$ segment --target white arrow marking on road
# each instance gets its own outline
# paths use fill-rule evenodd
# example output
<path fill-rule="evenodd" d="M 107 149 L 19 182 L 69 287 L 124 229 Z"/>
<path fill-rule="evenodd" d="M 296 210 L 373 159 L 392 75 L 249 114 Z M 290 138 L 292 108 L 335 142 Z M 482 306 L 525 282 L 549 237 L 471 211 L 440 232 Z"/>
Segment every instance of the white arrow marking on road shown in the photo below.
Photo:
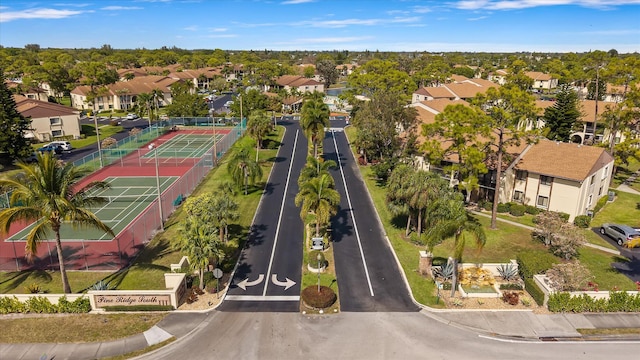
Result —
<path fill-rule="evenodd" d="M 246 279 L 245 279 L 236 285 L 246 291 L 246 287 L 249 286 L 254 286 L 260 284 L 264 279 L 264 274 L 259 274 L 257 280 L 249 282 L 247 277 Z"/>
<path fill-rule="evenodd" d="M 278 281 L 277 274 L 272 274 L 272 282 L 277 286 L 283 286 L 286 288 L 284 289 L 285 291 L 297 283 L 294 281 L 288 278 L 287 277 L 285 282 L 282 282 Z"/>

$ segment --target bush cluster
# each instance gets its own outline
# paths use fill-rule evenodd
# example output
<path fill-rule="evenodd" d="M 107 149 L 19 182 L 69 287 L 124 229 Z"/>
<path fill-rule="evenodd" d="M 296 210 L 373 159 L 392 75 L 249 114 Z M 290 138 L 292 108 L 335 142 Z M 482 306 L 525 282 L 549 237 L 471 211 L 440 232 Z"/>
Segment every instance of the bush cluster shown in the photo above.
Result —
<path fill-rule="evenodd" d="M 20 301 L 17 297 L 13 296 L 14 297 L 0 297 L 0 314 L 19 313 L 88 313 L 91 309 L 89 298 L 82 297 L 77 299 L 72 302 L 67 300 L 66 295 L 59 299 L 58 304 L 52 304 L 48 298 L 37 296 L 31 297 L 25 302 Z"/>
<path fill-rule="evenodd" d="M 626 292 L 610 292 L 610 298 L 595 299 L 585 293 L 580 296 L 573 296 L 566 292 L 554 293 L 550 295 L 548 303 L 549 310 L 553 312 L 572 312 L 576 313 L 589 312 L 640 312 L 640 294 L 633 295 Z"/>
<path fill-rule="evenodd" d="M 499 289 L 502 290 L 523 290 L 523 286 L 519 283 L 502 283 L 499 285 Z"/>
<path fill-rule="evenodd" d="M 597 201 L 596 205 L 593 210 L 593 213 L 594 215 L 598 213 L 606 204 L 608 200 L 608 196 L 603 196 Z"/>
<path fill-rule="evenodd" d="M 525 207 L 525 211 L 527 214 L 536 215 L 541 211 L 540 209 L 534 206 L 530 205 L 526 205 Z"/>
<path fill-rule="evenodd" d="M 574 225 L 575 225 L 580 228 L 582 228 L 584 229 L 589 227 L 591 222 L 591 217 L 587 215 L 579 215 L 581 216 L 576 216 L 574 220 Z"/>
<path fill-rule="evenodd" d="M 508 203 L 499 203 L 497 207 L 497 212 L 500 213 L 505 213 L 509 212 L 510 206 Z"/>
<path fill-rule="evenodd" d="M 520 204 L 514 204 L 509 207 L 509 212 L 512 216 L 516 216 L 519 217 L 524 215 L 526 210 L 526 208 L 524 205 Z"/>
<path fill-rule="evenodd" d="M 523 251 L 516 256 L 519 272 L 522 279 L 532 278 L 535 275 L 540 274 L 549 269 L 555 264 L 559 262 L 558 258 L 552 254 L 538 251 Z"/>
<path fill-rule="evenodd" d="M 515 291 L 504 291 L 502 295 L 502 300 L 507 303 L 511 305 L 517 305 L 519 302 L 519 293 Z"/>
<path fill-rule="evenodd" d="M 320 286 L 320 292 L 318 292 L 317 286 L 310 286 L 305 288 L 302 292 L 301 296 L 304 303 L 312 308 L 321 309 L 327 308 L 334 304 L 337 298 L 337 297 L 334 291 L 328 287 L 324 286 Z"/>

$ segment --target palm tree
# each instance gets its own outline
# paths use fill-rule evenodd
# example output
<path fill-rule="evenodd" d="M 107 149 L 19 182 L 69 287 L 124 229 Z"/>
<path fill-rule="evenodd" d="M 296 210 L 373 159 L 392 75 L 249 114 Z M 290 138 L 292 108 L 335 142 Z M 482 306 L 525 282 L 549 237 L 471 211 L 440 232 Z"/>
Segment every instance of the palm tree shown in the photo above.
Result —
<path fill-rule="evenodd" d="M 301 119 L 300 124 L 305 135 L 309 141 L 313 144 L 314 150 L 314 154 L 313 156 L 317 158 L 317 148 L 323 137 L 324 133 L 324 129 L 330 125 L 329 120 L 330 112 L 328 106 L 321 101 L 323 100 L 316 97 L 312 97 L 311 99 L 305 101 L 301 111 Z"/>
<path fill-rule="evenodd" d="M 199 272 L 200 288 L 204 289 L 205 285 L 204 280 L 204 272 L 210 262 L 210 258 L 222 259 L 225 255 L 214 232 L 211 231 L 211 227 L 198 218 L 193 216 L 188 216 L 183 222 L 183 226 L 178 230 L 179 236 L 174 246 L 178 248 L 185 253 L 189 260 L 190 267 Z"/>
<path fill-rule="evenodd" d="M 164 100 L 164 92 L 158 88 L 154 88 L 151 92 L 150 94 L 151 98 L 152 101 L 156 111 L 154 117 L 156 121 L 158 118 L 159 101 L 160 99 Z M 150 112 L 150 116 L 151 118 L 151 114 Z"/>
<path fill-rule="evenodd" d="M 137 97 L 137 101 L 136 101 L 140 110 L 139 111 L 139 115 L 144 118 L 145 112 L 149 115 L 149 126 L 151 123 L 151 113 L 152 95 L 149 93 L 140 93 Z"/>
<path fill-rule="evenodd" d="M 319 177 L 311 179 L 303 184 L 295 198 L 295 202 L 296 206 L 301 206 L 300 216 L 304 220 L 310 212 L 314 213 L 316 218 L 316 236 L 319 236 L 320 226 L 326 224 L 331 216 L 335 214 L 340 200 L 340 196 L 338 192 L 332 188 L 333 180 L 329 174 L 324 174 Z"/>
<path fill-rule="evenodd" d="M 228 225 L 239 218 L 238 209 L 239 208 L 238 203 L 235 202 L 232 197 L 225 193 L 215 193 L 216 197 L 213 206 L 211 210 L 214 223 L 218 226 L 219 230 L 220 241 L 225 243 L 228 236 Z"/>
<path fill-rule="evenodd" d="M 330 160 L 326 160 L 318 159 L 312 156 L 308 156 L 307 161 L 305 167 L 301 171 L 298 180 L 299 187 L 300 186 L 307 181 L 313 178 L 319 177 L 323 174 L 329 174 L 329 170 L 337 167 L 336 161 Z M 330 186 L 333 187 L 334 183 Z"/>
<path fill-rule="evenodd" d="M 60 164 L 52 152 L 38 155 L 36 163 L 28 165 L 19 161 L 18 166 L 21 171 L 15 178 L 0 178 L 0 188 L 12 189 L 11 201 L 12 207 L 0 211 L 0 232 L 7 233 L 12 224 L 20 222 L 35 222 L 34 226 L 26 236 L 26 252 L 27 260 L 31 261 L 36 254 L 39 243 L 49 237 L 51 231 L 55 237 L 56 246 L 64 293 L 71 293 L 64 262 L 60 231 L 63 224 L 68 223 L 75 228 L 86 227 L 93 227 L 115 236 L 114 232 L 93 213 L 88 208 L 94 205 L 98 205 L 107 202 L 105 198 L 91 195 L 90 190 L 109 188 L 108 183 L 97 181 L 77 189 L 75 185 L 84 177 L 89 174 L 91 170 L 75 167 L 72 163 Z"/>
<path fill-rule="evenodd" d="M 465 234 L 468 233 L 472 235 L 478 250 L 482 249 L 486 242 L 486 236 L 480 223 L 471 214 L 465 207 L 460 194 L 456 193 L 446 198 L 440 200 L 430 213 L 431 222 L 429 230 L 427 231 L 428 237 L 437 238 L 441 241 L 447 238 L 454 237 L 454 249 L 453 264 L 454 272 L 452 280 L 452 289 L 451 296 L 454 296 L 457 282 L 457 272 L 458 262 L 462 260 L 462 255 L 464 251 L 466 241 Z"/>
<path fill-rule="evenodd" d="M 273 130 L 273 125 L 270 119 L 263 110 L 257 110 L 252 112 L 248 119 L 246 131 L 256 140 L 256 162 L 260 161 L 259 160 L 259 151 L 261 148 L 263 139 Z"/>
<path fill-rule="evenodd" d="M 261 178 L 263 174 L 261 166 L 250 157 L 250 148 L 246 147 L 241 147 L 233 155 L 228 164 L 228 170 L 233 180 L 240 189 L 244 184 L 244 193 L 246 196 L 248 184 L 254 184 L 256 180 Z"/>
<path fill-rule="evenodd" d="M 387 184 L 387 193 L 386 197 L 387 201 L 387 206 L 394 216 L 407 216 L 407 223 L 405 231 L 405 236 L 409 236 L 412 217 L 412 210 L 408 203 L 409 196 L 411 193 L 411 176 L 415 173 L 415 169 L 405 164 L 399 164 L 392 172 L 389 177 Z"/>

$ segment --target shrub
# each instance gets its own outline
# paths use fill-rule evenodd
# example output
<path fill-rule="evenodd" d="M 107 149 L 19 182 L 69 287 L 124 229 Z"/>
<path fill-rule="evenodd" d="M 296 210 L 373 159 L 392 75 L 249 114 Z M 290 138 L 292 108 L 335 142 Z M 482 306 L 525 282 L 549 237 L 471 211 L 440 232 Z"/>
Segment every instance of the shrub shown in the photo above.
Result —
<path fill-rule="evenodd" d="M 606 205 L 608 200 L 608 196 L 605 195 L 598 200 L 593 210 L 593 214 L 595 215 L 596 214 Z"/>
<path fill-rule="evenodd" d="M 30 297 L 25 303 L 28 310 L 27 311 L 31 313 L 54 313 L 58 312 L 57 306 L 51 303 L 48 298 L 38 296 L 36 297 Z"/>
<path fill-rule="evenodd" d="M 486 201 L 488 202 L 484 202 L 482 207 L 483 207 L 484 210 L 488 211 L 492 211 L 492 208 L 493 204 L 494 203 Z"/>
<path fill-rule="evenodd" d="M 521 284 L 517 283 L 501 283 L 499 287 L 500 290 L 523 290 L 523 286 Z"/>
<path fill-rule="evenodd" d="M 517 255 L 516 259 L 518 263 L 519 272 L 522 279 L 532 278 L 533 275 L 540 274 L 549 269 L 555 264 L 559 262 L 558 258 L 552 254 L 544 252 L 531 250 L 521 252 Z"/>
<path fill-rule="evenodd" d="M 533 279 L 534 278 L 527 278 L 523 280 L 525 284 L 525 289 L 531 296 L 538 305 L 543 305 L 544 303 L 544 297 L 545 297 L 544 293 L 537 285 Z"/>
<path fill-rule="evenodd" d="M 0 314 L 19 313 L 24 313 L 28 312 L 28 307 L 15 296 L 12 297 L 0 297 Z"/>
<path fill-rule="evenodd" d="M 505 213 L 509 212 L 509 209 L 510 207 L 508 203 L 499 203 L 497 207 L 497 212 L 500 213 Z"/>
<path fill-rule="evenodd" d="M 78 298 L 72 302 L 67 300 L 66 296 L 62 296 L 58 301 L 58 313 L 87 313 L 91 311 L 91 307 L 89 298 L 83 297 Z"/>
<path fill-rule="evenodd" d="M 588 312 L 636 312 L 640 311 L 640 294 L 630 294 L 626 292 L 614 292 L 610 292 L 610 297 L 607 299 L 603 298 L 599 299 L 595 299 L 585 293 L 579 296 L 572 296 L 567 292 L 560 292 L 551 294 L 548 303 L 548 309 L 553 312 L 573 312 L 577 313 Z"/>
<path fill-rule="evenodd" d="M 34 294 L 42 293 L 43 291 L 39 284 L 35 283 L 33 283 L 25 287 L 25 288 L 29 293 Z"/>
<path fill-rule="evenodd" d="M 309 251 L 308 260 L 310 266 L 315 269 L 318 268 L 318 257 L 320 254 L 320 267 L 324 266 L 326 261 L 325 256 L 323 252 L 319 250 L 315 250 L 310 252 Z"/>
<path fill-rule="evenodd" d="M 555 264 L 551 269 L 547 270 L 546 275 L 555 290 L 560 291 L 573 291 L 581 289 L 592 277 L 589 270 L 578 261 L 574 261 L 576 262 Z"/>
<path fill-rule="evenodd" d="M 500 264 L 496 269 L 499 274 L 503 279 L 507 281 L 511 281 L 516 279 L 518 275 L 518 271 L 513 264 L 509 263 L 507 264 Z"/>
<path fill-rule="evenodd" d="M 529 205 L 526 205 L 525 207 L 525 211 L 527 214 L 536 215 L 540 212 L 540 208 L 539 210 L 537 207 Z"/>
<path fill-rule="evenodd" d="M 569 217 L 570 219 L 570 214 L 562 212 L 557 212 L 560 217 L 564 222 L 568 222 Z"/>
<path fill-rule="evenodd" d="M 526 210 L 525 206 L 521 204 L 512 204 L 509 209 L 509 213 L 513 216 L 522 216 L 525 214 L 525 210 Z"/>
<path fill-rule="evenodd" d="M 574 225 L 575 225 L 580 228 L 582 228 L 584 229 L 589 227 L 591 222 L 591 217 L 587 215 L 579 215 L 581 216 L 576 216 L 574 220 Z"/>
<path fill-rule="evenodd" d="M 502 295 L 502 300 L 507 303 L 511 305 L 517 305 L 519 302 L 519 293 L 515 291 L 504 291 Z"/>
<path fill-rule="evenodd" d="M 302 299 L 305 304 L 313 308 L 321 309 L 327 308 L 334 304 L 337 298 L 336 294 L 331 288 L 324 286 L 320 286 L 320 292 L 318 292 L 317 286 L 309 286 L 304 289 L 301 294 Z"/>

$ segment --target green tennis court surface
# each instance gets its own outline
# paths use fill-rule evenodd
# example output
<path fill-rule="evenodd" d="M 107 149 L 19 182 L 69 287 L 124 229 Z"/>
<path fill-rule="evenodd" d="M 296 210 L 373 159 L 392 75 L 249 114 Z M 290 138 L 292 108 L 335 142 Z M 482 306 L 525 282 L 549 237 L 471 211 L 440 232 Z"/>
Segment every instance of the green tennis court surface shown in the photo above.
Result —
<path fill-rule="evenodd" d="M 109 202 L 97 206 L 91 209 L 96 215 L 101 220 L 111 228 L 116 235 L 123 230 L 154 201 L 158 198 L 156 177 L 110 177 L 104 180 L 111 184 L 111 188 L 100 191 L 96 195 L 108 198 Z M 110 235 L 98 230 L 82 228 L 75 229 L 69 224 L 64 224 L 61 228 L 61 239 L 69 241 L 92 240 L 102 240 L 109 241 L 113 239 Z M 161 192 L 169 188 L 179 177 L 159 177 Z M 19 241 L 24 239 L 34 225 L 30 225 L 10 238 L 9 241 Z M 49 239 L 54 240 L 53 234 L 47 234 Z"/>
<path fill-rule="evenodd" d="M 155 142 L 158 157 L 163 158 L 179 157 L 190 158 L 197 158 L 201 157 L 214 146 L 214 135 L 179 134 L 165 141 L 159 143 Z M 141 157 L 145 158 L 151 158 L 155 156 L 154 151 L 151 151 Z M 224 134 L 215 134 L 215 140 L 216 142 L 221 140 L 224 136 Z"/>

